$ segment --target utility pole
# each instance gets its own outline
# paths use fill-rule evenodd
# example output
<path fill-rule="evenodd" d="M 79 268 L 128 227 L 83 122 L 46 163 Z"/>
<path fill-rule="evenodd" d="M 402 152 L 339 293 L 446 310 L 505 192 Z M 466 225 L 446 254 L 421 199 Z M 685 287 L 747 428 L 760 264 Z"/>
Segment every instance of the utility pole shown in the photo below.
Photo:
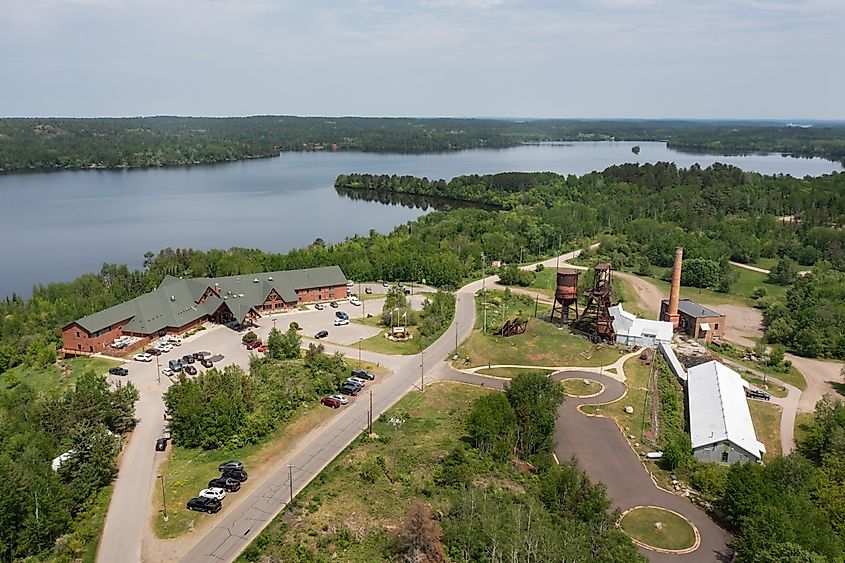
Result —
<path fill-rule="evenodd" d="M 420 365 L 421 371 L 421 390 L 424 390 L 424 350 L 421 350 L 421 361 Z"/>
<path fill-rule="evenodd" d="M 359 367 L 361 367 L 362 361 L 362 355 L 361 348 L 362 338 L 359 338 L 358 347 L 358 361 Z"/>
<path fill-rule="evenodd" d="M 535 298 L 535 318 L 537 318 L 538 314 L 538 306 L 539 294 L 538 292 Z"/>
<path fill-rule="evenodd" d="M 286 464 L 289 469 L 289 482 L 290 500 L 288 504 L 288 507 L 290 511 L 292 511 L 293 491 L 292 471 L 293 465 L 291 464 Z"/>
<path fill-rule="evenodd" d="M 165 486 L 164 479 L 163 475 L 157 475 L 160 480 L 162 496 L 163 506 L 163 517 L 166 523 L 169 519 L 167 514 L 166 505 Z"/>
<path fill-rule="evenodd" d="M 486 259 L 484 254 L 482 251 L 481 255 L 482 263 L 482 295 L 484 295 L 485 289 L 486 266 Z"/>
<path fill-rule="evenodd" d="M 396 434 L 397 429 L 404 423 L 404 420 L 392 417 L 389 420 L 389 424 L 393 427 L 394 431 L 393 442 L 393 478 L 394 482 L 396 481 L 397 465 L 397 453 L 396 449 L 398 440 Z"/>
<path fill-rule="evenodd" d="M 372 434 L 372 430 L 373 408 L 372 404 L 373 398 L 373 393 L 371 389 L 369 392 L 369 397 L 370 405 L 368 421 L 368 434 Z"/>
<path fill-rule="evenodd" d="M 157 354 L 156 357 L 157 377 L 157 384 L 160 384 L 161 380 L 161 371 L 160 366 L 159 357 Z"/>

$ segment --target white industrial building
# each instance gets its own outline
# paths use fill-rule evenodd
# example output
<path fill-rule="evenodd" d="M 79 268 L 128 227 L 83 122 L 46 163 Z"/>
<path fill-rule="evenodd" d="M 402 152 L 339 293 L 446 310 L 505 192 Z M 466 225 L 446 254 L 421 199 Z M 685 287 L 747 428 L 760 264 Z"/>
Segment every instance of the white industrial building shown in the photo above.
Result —
<path fill-rule="evenodd" d="M 625 311 L 620 303 L 609 308 L 608 310 L 613 319 L 612 324 L 617 344 L 655 348 L 659 342 L 671 342 L 673 334 L 672 322 L 658 321 L 639 318 L 631 313 Z"/>
<path fill-rule="evenodd" d="M 766 450 L 763 444 L 757 440 L 744 389 L 749 386 L 739 374 L 719 362 L 712 361 L 687 369 L 687 390 L 691 439 L 694 457 L 699 460 L 729 465 L 751 461 L 760 461 Z"/>

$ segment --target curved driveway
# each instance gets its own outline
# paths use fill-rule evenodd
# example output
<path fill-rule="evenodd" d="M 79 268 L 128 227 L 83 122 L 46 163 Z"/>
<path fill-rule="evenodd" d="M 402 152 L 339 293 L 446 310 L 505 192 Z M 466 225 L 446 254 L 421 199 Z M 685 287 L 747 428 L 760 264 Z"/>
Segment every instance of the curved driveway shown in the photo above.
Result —
<path fill-rule="evenodd" d="M 589 372 L 566 371 L 553 374 L 554 379 L 582 377 L 600 381 L 606 389 L 598 396 L 587 398 L 568 397 L 560 409 L 555 431 L 557 458 L 565 460 L 577 455 L 579 465 L 593 481 L 600 481 L 606 485 L 608 494 L 614 505 L 621 510 L 642 505 L 652 505 L 668 508 L 685 516 L 699 529 L 702 543 L 697 550 L 683 555 L 660 553 L 640 548 L 641 553 L 654 562 L 684 561 L 695 562 L 730 561 L 732 551 L 729 546 L 731 536 L 716 524 L 709 516 L 686 499 L 656 487 L 649 474 L 612 419 L 603 417 L 587 416 L 576 409 L 583 404 L 598 404 L 616 401 L 624 395 L 626 387 L 614 378 Z M 501 389 L 507 380 L 453 371 L 442 378 L 455 381 Z"/>

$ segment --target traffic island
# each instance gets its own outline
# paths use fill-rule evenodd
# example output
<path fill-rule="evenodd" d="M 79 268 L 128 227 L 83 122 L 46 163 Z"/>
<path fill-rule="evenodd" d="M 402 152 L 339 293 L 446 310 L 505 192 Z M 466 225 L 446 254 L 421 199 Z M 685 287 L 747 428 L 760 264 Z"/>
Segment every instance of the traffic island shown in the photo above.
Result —
<path fill-rule="evenodd" d="M 584 378 L 568 378 L 560 381 L 566 395 L 570 397 L 583 398 L 591 398 L 601 395 L 605 390 L 605 386 L 601 383 L 592 379 Z"/>
<path fill-rule="evenodd" d="M 663 553 L 682 554 L 690 553 L 698 548 L 700 544 L 700 535 L 696 527 L 687 519 L 679 513 L 664 508 L 653 506 L 639 506 L 627 510 L 623 513 L 618 523 L 621 530 L 632 539 L 635 544 L 643 548 Z"/>

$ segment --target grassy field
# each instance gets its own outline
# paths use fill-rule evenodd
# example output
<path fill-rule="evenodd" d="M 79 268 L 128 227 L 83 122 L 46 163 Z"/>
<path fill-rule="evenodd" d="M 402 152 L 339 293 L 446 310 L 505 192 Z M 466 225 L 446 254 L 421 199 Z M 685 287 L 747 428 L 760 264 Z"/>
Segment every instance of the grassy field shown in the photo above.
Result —
<path fill-rule="evenodd" d="M 648 391 L 650 367 L 644 364 L 636 355 L 626 361 L 623 368 L 627 379 L 626 383 L 628 390 L 626 395 L 620 400 L 613 403 L 598 406 L 590 405 L 582 406 L 581 410 L 586 413 L 610 417 L 614 419 L 623 430 L 627 428 L 624 433 L 626 437 L 631 434 L 635 437 L 632 442 L 646 444 L 650 442 L 649 435 L 651 428 L 651 422 L 648 414 L 648 401 L 652 395 Z M 634 406 L 634 414 L 624 413 L 624 406 Z"/>
<path fill-rule="evenodd" d="M 807 433 L 806 425 L 813 421 L 814 413 L 797 413 L 796 415 L 794 429 L 794 437 L 797 445 L 806 435 Z"/>
<path fill-rule="evenodd" d="M 407 330 L 414 336 L 410 340 L 402 342 L 393 341 L 388 339 L 384 336 L 385 331 L 361 341 L 361 349 L 389 355 L 411 355 L 418 354 L 421 350 L 426 348 L 440 336 L 442 332 L 432 337 L 421 337 L 417 327 L 411 327 Z"/>
<path fill-rule="evenodd" d="M 60 361 L 46 368 L 18 366 L 7 371 L 2 378 L 2 384 L 7 386 L 14 381 L 25 381 L 33 387 L 37 393 L 50 394 L 63 391 L 71 386 L 78 376 L 89 368 L 99 373 L 106 373 L 109 367 L 121 365 L 123 362 L 87 357 L 77 357 Z"/>
<path fill-rule="evenodd" d="M 464 358 L 468 357 L 472 366 L 496 364 L 545 366 L 556 367 L 594 367 L 611 364 L 620 358 L 621 353 L 619 349 L 609 346 L 597 347 L 584 338 L 571 334 L 566 327 L 562 329 L 538 319 L 531 319 L 525 333 L 509 337 L 497 336 L 476 331 L 458 348 L 458 355 Z"/>
<path fill-rule="evenodd" d="M 359 437 L 296 497 L 294 515 L 279 515 L 237 561 L 257 560 L 260 554 L 254 546 L 268 543 L 306 543 L 330 559 L 351 563 L 366 563 L 391 559 L 392 535 L 413 498 L 425 497 L 436 513 L 446 507 L 445 499 L 433 483 L 434 473 L 440 462 L 460 441 L 465 432 L 465 418 L 474 399 L 492 391 L 455 383 L 436 383 L 423 392 L 413 392 L 401 399 L 395 406 L 376 421 L 373 429 L 378 438 Z M 406 422 L 400 427 L 395 429 L 384 421 L 396 416 Z"/>
<path fill-rule="evenodd" d="M 554 372 L 551 370 L 531 369 L 523 368 L 485 368 L 477 371 L 476 373 L 498 377 L 511 379 L 517 376 L 531 373 L 535 373 L 546 376 Z"/>
<path fill-rule="evenodd" d="M 602 385 L 593 380 L 581 378 L 571 378 L 560 381 L 564 391 L 568 396 L 577 397 L 583 397 L 595 395 L 601 391 Z"/>
<path fill-rule="evenodd" d="M 750 297 L 756 288 L 765 288 L 768 295 L 778 297 L 785 295 L 787 287 L 766 283 L 767 274 L 752 271 L 735 266 L 731 266 L 738 276 L 729 294 L 717 292 L 712 290 L 681 286 L 681 298 L 688 298 L 694 301 L 712 304 L 719 304 L 726 303 L 753 306 L 756 301 Z M 655 267 L 653 271 L 653 277 L 642 277 L 652 283 L 668 294 L 670 284 L 662 279 L 663 275 L 671 269 Z"/>
<path fill-rule="evenodd" d="M 782 448 L 780 436 L 781 408 L 777 405 L 768 402 L 756 400 L 749 400 L 748 402 L 757 439 L 765 445 L 768 458 L 782 455 Z"/>
<path fill-rule="evenodd" d="M 695 543 L 695 532 L 690 523 L 684 518 L 672 512 L 656 507 L 641 507 L 630 511 L 620 520 L 620 527 L 629 536 L 647 545 L 664 549 L 681 550 L 691 548 Z M 659 529 L 654 526 L 658 521 L 663 525 Z"/>
<path fill-rule="evenodd" d="M 613 278 L 612 283 L 617 299 L 623 303 L 624 310 L 645 319 L 657 320 L 658 314 L 659 303 L 655 304 L 655 310 L 646 310 L 639 307 L 635 297 L 636 293 L 630 282 L 617 276 Z"/>
<path fill-rule="evenodd" d="M 717 355 L 722 356 L 750 369 L 759 371 L 769 376 L 796 387 L 801 390 L 806 389 L 806 382 L 803 376 L 799 370 L 792 365 L 787 368 L 770 366 L 763 362 L 753 362 L 745 359 L 743 356 L 746 349 L 735 345 L 716 347 L 712 346 L 708 348 Z M 759 376 L 743 373 L 743 377 L 749 375 L 759 380 Z M 769 385 L 777 385 L 773 383 Z"/>

